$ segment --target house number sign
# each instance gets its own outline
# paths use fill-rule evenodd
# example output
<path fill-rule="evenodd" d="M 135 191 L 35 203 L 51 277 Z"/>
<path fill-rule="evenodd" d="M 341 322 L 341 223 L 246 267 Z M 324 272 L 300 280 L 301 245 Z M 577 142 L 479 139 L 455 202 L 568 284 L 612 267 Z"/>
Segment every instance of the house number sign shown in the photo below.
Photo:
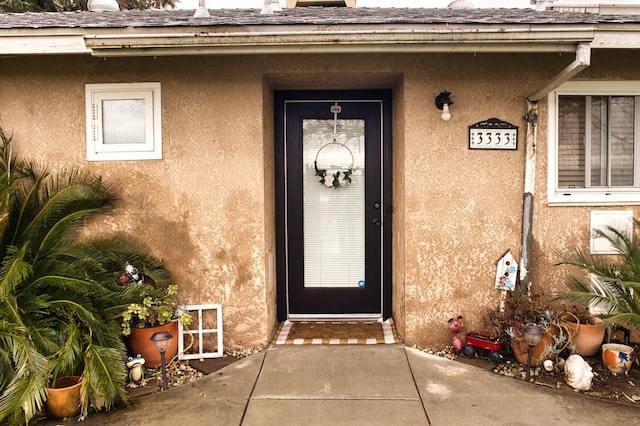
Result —
<path fill-rule="evenodd" d="M 469 126 L 469 149 L 492 149 L 513 150 L 517 150 L 518 127 L 507 122 L 495 118 L 492 118 L 479 122 Z"/>

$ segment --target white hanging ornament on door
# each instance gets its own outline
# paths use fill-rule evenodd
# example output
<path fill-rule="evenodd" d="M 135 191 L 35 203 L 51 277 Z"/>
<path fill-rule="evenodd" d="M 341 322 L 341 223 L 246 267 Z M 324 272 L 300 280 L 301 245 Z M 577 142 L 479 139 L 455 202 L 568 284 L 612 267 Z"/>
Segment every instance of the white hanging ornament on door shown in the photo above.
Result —
<path fill-rule="evenodd" d="M 336 189 L 349 185 L 352 181 L 352 176 L 356 169 L 354 166 L 355 162 L 353 153 L 347 145 L 337 142 L 337 116 L 341 111 L 341 106 L 336 102 L 330 109 L 334 116 L 333 137 L 332 142 L 322 145 L 316 154 L 314 162 L 315 175 L 320 177 L 319 183 L 328 187 Z M 333 165 L 324 168 L 318 166 L 318 161 L 321 151 L 330 152 L 330 148 L 339 148 L 346 151 L 350 157 L 350 161 L 349 165 L 345 167 Z"/>

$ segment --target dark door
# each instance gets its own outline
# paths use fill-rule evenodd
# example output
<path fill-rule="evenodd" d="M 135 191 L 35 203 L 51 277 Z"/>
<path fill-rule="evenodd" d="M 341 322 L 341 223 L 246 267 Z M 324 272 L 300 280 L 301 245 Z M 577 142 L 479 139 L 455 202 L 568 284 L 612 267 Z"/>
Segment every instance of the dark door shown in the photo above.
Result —
<path fill-rule="evenodd" d="M 390 316 L 390 226 L 391 222 L 390 181 L 384 178 L 390 176 L 390 108 L 389 91 L 350 92 L 277 92 L 276 97 L 276 157 L 278 260 L 278 310 L 280 318 L 350 316 Z"/>

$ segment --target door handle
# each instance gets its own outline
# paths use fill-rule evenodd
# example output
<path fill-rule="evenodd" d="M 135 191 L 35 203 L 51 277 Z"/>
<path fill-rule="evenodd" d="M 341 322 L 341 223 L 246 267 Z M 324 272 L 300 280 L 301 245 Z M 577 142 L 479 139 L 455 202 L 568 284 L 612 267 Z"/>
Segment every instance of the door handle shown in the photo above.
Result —
<path fill-rule="evenodd" d="M 373 219 L 373 225 L 380 227 L 378 226 L 381 226 L 381 220 L 377 218 Z"/>

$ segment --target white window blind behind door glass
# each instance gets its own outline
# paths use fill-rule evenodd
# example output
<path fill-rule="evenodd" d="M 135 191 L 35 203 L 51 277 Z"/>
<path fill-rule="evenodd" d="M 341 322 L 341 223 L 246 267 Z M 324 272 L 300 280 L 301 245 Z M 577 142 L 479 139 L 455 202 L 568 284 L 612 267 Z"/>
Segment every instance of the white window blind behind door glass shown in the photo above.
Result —
<path fill-rule="evenodd" d="M 365 157 L 364 120 L 337 120 L 336 144 L 325 146 L 333 142 L 334 120 L 304 119 L 303 124 L 303 181 L 304 247 L 304 287 L 354 287 L 365 286 L 365 190 L 364 173 Z M 316 159 L 320 169 L 347 170 L 352 164 L 356 170 L 351 176 L 352 182 L 346 186 L 338 188 L 332 188 L 321 184 L 314 167 Z"/>

